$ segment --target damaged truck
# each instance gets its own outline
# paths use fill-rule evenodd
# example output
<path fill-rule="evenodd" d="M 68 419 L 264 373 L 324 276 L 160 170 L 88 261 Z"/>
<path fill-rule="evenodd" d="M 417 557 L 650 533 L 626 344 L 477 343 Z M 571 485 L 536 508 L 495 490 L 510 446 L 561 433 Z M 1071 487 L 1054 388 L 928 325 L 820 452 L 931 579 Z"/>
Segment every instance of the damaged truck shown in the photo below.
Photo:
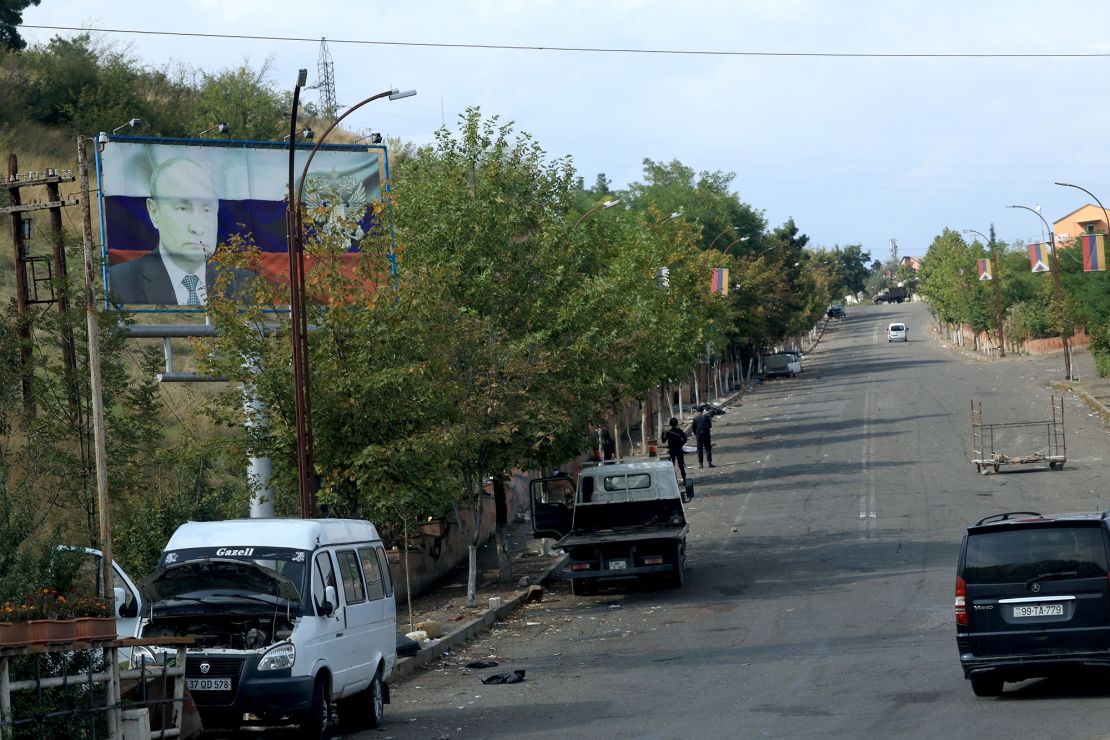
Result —
<path fill-rule="evenodd" d="M 577 482 L 562 473 L 530 481 L 530 497 L 533 533 L 536 538 L 555 538 L 555 546 L 567 552 L 569 558 L 564 572 L 575 595 L 594 594 L 601 583 L 636 580 L 649 580 L 679 588 L 685 581 L 686 539 L 689 529 L 683 505 L 692 495 L 692 487 L 681 487 L 671 463 L 660 460 L 645 460 L 622 463 L 606 463 L 582 468 Z"/>

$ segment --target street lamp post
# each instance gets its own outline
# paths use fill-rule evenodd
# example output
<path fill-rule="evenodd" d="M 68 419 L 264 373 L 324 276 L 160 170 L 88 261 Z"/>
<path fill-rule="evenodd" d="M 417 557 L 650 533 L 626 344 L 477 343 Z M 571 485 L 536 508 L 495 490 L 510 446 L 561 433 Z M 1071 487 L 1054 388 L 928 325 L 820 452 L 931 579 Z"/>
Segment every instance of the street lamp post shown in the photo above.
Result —
<path fill-rule="evenodd" d="M 1051 268 L 1054 279 L 1055 296 L 1063 313 L 1064 307 L 1061 284 L 1059 273 L 1059 265 L 1056 253 L 1054 233 L 1038 210 L 1022 205 L 1009 205 L 1008 208 L 1018 208 L 1030 211 L 1040 218 L 1048 234 L 1050 250 Z M 1070 381 L 1072 377 L 1068 330 L 1066 326 L 1062 326 L 1062 339 L 1066 379 Z"/>
<path fill-rule="evenodd" d="M 996 330 L 998 335 L 1000 348 L 1000 357 L 1005 357 L 1004 325 L 1002 312 L 1000 290 L 1000 282 L 1001 278 L 999 261 L 994 240 L 973 229 L 965 229 L 964 233 L 973 233 L 986 241 L 989 247 L 994 268 L 994 291 L 996 314 Z"/>
<path fill-rule="evenodd" d="M 385 97 L 396 100 L 415 95 L 415 90 L 401 92 L 394 88 L 372 96 L 348 108 L 318 139 L 309 153 L 301 174 L 301 179 L 294 198 L 295 150 L 300 91 L 307 81 L 307 70 L 301 69 L 294 89 L 290 120 L 287 207 L 286 217 L 290 280 L 290 309 L 295 401 L 298 479 L 302 519 L 316 515 L 311 408 L 311 389 L 308 353 L 302 211 L 303 191 L 312 159 L 329 134 L 349 115 L 366 104 Z"/>
<path fill-rule="evenodd" d="M 735 245 L 739 243 L 747 241 L 751 237 L 746 235 L 738 238 L 727 244 L 723 251 L 727 252 Z"/>
<path fill-rule="evenodd" d="M 1060 182 L 1056 182 L 1053 184 L 1060 186 L 1069 187 L 1081 190 L 1091 196 L 1098 204 L 1103 211 L 1104 215 L 1104 221 L 1109 234 L 1110 232 L 1110 216 L 1107 215 L 1107 212 L 1105 207 L 1094 193 L 1081 186 L 1075 184 Z"/>
<path fill-rule="evenodd" d="M 736 232 L 733 226 L 728 226 L 711 241 L 706 250 L 712 249 L 713 245 L 725 234 L 731 232 Z"/>
<path fill-rule="evenodd" d="M 598 204 L 581 215 L 572 226 L 568 233 L 573 231 L 584 221 L 595 212 L 604 208 L 606 209 L 618 204 L 621 202 L 619 198 L 607 201 Z"/>

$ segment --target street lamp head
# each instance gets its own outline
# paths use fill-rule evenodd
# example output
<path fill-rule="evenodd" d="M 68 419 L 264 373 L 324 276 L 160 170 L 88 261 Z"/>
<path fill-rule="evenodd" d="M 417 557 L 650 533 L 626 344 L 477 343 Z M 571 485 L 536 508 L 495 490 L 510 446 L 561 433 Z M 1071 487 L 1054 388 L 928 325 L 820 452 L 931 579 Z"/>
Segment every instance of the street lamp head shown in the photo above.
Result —
<path fill-rule="evenodd" d="M 135 128 L 139 126 L 143 123 L 141 119 L 137 118 L 131 118 L 128 122 L 117 127 L 113 129 L 112 134 L 116 134 L 120 130 L 127 127 Z"/>
<path fill-rule="evenodd" d="M 417 91 L 413 89 L 401 92 L 398 92 L 396 88 L 394 88 L 393 92 L 388 96 L 390 101 L 393 101 L 417 95 Z"/>
<path fill-rule="evenodd" d="M 602 205 L 605 208 L 609 208 L 620 203 L 621 201 L 619 198 L 604 202 Z"/>
<path fill-rule="evenodd" d="M 214 126 L 204 130 L 197 135 L 198 137 L 203 136 L 208 133 L 214 130 L 221 134 L 227 133 L 230 129 L 229 125 L 226 123 L 219 123 Z"/>
<path fill-rule="evenodd" d="M 307 69 L 299 69 L 298 74 L 296 86 L 299 87 L 305 87 L 307 80 Z"/>
<path fill-rule="evenodd" d="M 674 219 L 682 216 L 684 214 L 680 211 L 675 211 L 670 214 L 669 219 Z"/>

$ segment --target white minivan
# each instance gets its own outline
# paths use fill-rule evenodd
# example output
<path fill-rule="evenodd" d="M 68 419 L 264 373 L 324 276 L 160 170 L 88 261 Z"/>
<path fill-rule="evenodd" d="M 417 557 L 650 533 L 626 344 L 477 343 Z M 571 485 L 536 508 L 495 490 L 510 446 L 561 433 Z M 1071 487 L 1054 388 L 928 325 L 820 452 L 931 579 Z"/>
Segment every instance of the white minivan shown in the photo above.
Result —
<path fill-rule="evenodd" d="M 206 728 L 252 725 L 300 724 L 303 737 L 324 737 L 334 701 L 338 703 L 340 719 L 350 727 L 377 727 L 389 698 L 387 681 L 396 663 L 396 611 L 386 552 L 374 525 L 362 520 L 249 519 L 187 523 L 178 528 L 163 550 L 157 569 L 140 584 L 145 605 L 142 638 L 191 636 L 196 644 L 186 652 L 186 683 Z"/>
<path fill-rule="evenodd" d="M 908 327 L 903 323 L 890 323 L 888 327 L 888 343 L 897 341 L 908 342 Z"/>

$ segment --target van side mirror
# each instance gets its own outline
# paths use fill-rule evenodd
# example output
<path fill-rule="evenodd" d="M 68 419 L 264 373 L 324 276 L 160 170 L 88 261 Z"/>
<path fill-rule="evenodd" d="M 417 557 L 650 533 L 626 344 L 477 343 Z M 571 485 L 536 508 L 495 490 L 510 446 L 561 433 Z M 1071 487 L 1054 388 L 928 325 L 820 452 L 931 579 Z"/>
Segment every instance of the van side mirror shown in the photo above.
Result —
<path fill-rule="evenodd" d="M 324 602 L 318 606 L 321 616 L 331 616 L 334 612 L 338 601 L 336 588 L 330 585 L 325 587 L 325 591 Z"/>
<path fill-rule="evenodd" d="M 129 605 L 127 604 L 126 591 L 123 587 L 115 587 L 113 590 L 114 598 L 115 612 L 118 617 L 125 618 L 132 618 L 138 616 L 138 607 L 136 602 L 133 602 Z"/>

